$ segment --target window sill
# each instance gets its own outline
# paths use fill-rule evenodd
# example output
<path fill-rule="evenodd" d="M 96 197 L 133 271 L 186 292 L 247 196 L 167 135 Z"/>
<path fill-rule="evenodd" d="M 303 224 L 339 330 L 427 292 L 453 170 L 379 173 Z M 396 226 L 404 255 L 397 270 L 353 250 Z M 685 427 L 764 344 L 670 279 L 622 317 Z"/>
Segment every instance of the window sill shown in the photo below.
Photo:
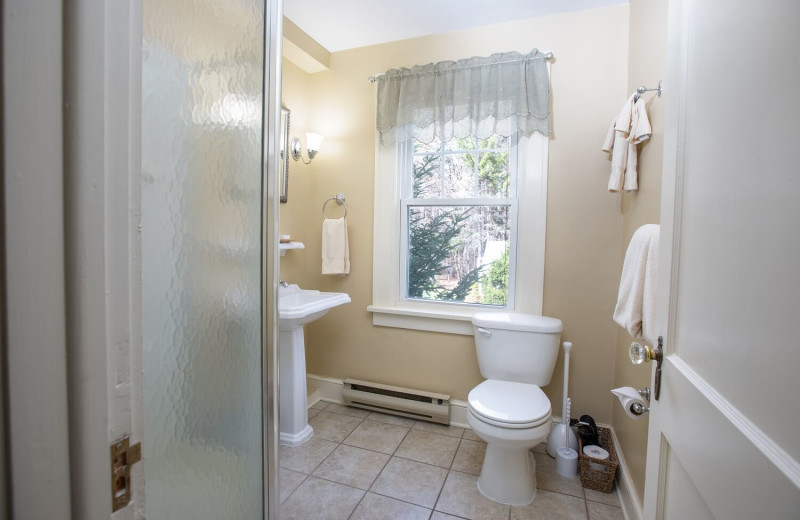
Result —
<path fill-rule="evenodd" d="M 373 313 L 373 325 L 378 326 L 430 331 L 473 336 L 473 326 L 471 321 L 474 313 L 479 312 L 492 311 L 492 309 L 480 308 L 461 309 L 402 306 L 389 306 L 369 305 L 366 310 Z M 498 312 L 507 312 L 507 309 L 497 309 Z"/>

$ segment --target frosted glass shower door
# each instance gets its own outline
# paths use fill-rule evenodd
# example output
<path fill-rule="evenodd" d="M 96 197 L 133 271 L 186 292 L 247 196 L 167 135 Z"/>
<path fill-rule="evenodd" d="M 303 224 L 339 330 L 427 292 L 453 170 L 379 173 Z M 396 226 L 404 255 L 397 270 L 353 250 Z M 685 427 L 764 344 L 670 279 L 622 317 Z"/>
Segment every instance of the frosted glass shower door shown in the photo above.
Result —
<path fill-rule="evenodd" d="M 144 384 L 144 453 L 146 517 L 157 520 L 260 519 L 264 516 L 262 373 L 262 172 L 264 53 L 264 0 L 144 0 L 142 18 L 142 170 L 141 195 L 143 380 Z"/>

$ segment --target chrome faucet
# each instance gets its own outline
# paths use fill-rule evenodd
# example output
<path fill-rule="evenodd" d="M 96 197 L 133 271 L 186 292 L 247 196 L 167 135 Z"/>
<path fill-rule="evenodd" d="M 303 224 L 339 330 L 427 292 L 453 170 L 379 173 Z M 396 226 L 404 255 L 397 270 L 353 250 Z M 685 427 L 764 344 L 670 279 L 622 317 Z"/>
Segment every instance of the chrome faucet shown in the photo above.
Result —
<path fill-rule="evenodd" d="M 279 285 L 284 288 L 288 288 L 289 287 L 289 283 L 282 280 L 279 280 Z"/>

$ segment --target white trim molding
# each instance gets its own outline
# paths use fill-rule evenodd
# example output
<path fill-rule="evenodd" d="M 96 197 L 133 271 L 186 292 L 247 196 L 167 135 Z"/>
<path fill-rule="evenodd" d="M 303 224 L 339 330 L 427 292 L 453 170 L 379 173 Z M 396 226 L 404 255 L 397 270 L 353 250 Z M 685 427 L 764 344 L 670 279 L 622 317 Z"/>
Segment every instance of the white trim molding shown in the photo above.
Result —
<path fill-rule="evenodd" d="M 321 400 L 341 404 L 343 403 L 342 392 L 344 384 L 342 379 L 331 378 L 310 373 L 306 373 L 307 387 L 313 387 L 318 389 L 319 398 L 315 402 Z M 309 407 L 316 403 L 308 402 Z"/>
<path fill-rule="evenodd" d="M 621 509 L 626 520 L 643 520 L 643 508 L 636 489 L 632 480 L 629 468 L 624 458 L 623 452 L 613 428 L 607 425 L 603 425 L 611 430 L 613 442 L 618 461 L 618 468 L 615 481 Z"/>
<path fill-rule="evenodd" d="M 673 354 L 667 357 L 665 362 L 670 364 L 688 380 L 690 384 L 706 398 L 744 437 L 754 447 L 770 462 L 795 486 L 800 488 L 800 463 L 795 459 L 720 393 L 717 389 L 710 384 L 677 355 Z"/>
<path fill-rule="evenodd" d="M 474 336 L 471 320 L 473 312 L 459 312 L 451 309 L 449 305 L 447 308 L 429 309 L 422 303 L 419 307 L 409 308 L 394 306 L 386 306 L 370 305 L 366 309 L 373 313 L 373 325 L 431 331 Z"/>

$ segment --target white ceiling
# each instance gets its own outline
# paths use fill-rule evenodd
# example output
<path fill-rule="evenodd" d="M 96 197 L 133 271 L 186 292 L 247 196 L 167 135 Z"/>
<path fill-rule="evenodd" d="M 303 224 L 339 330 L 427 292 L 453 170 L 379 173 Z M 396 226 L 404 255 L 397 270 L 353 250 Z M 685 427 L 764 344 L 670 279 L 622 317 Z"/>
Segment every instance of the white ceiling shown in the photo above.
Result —
<path fill-rule="evenodd" d="M 285 15 L 316 41 L 331 52 L 428 35 L 505 22 L 513 20 L 627 3 L 628 0 L 285 0 L 284 7 Z"/>

